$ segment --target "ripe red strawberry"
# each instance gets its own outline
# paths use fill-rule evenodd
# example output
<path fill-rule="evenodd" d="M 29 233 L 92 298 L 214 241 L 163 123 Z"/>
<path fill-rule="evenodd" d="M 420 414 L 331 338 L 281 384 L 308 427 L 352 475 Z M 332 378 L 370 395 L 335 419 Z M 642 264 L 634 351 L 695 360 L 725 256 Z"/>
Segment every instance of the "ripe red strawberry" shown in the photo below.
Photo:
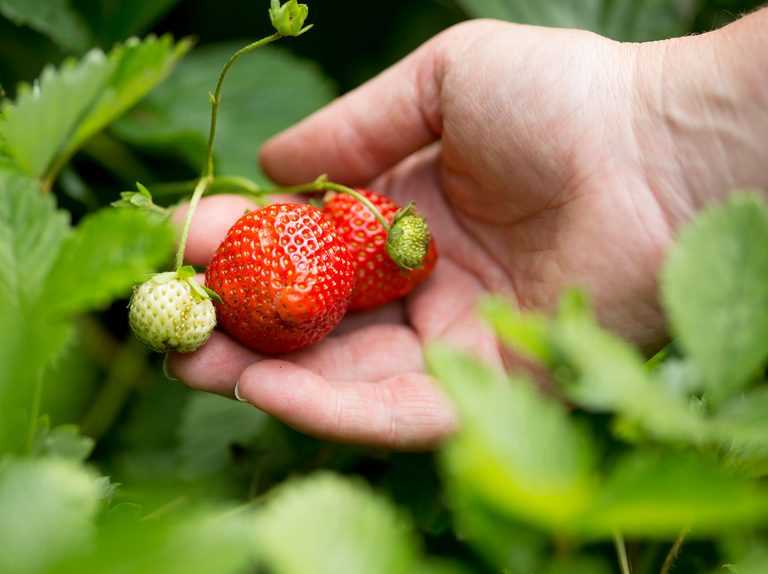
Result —
<path fill-rule="evenodd" d="M 366 207 L 349 195 L 341 194 L 329 194 L 322 212 L 333 221 L 337 232 L 346 244 L 356 263 L 357 280 L 350 305 L 350 310 L 364 310 L 380 306 L 405 296 L 430 275 L 437 262 L 437 252 L 434 240 L 430 240 L 428 251 L 422 266 L 416 269 L 406 270 L 400 267 L 392 260 L 387 251 L 387 232 Z M 385 219 L 391 223 L 399 209 L 398 205 L 388 197 L 369 190 L 357 189 L 361 193 L 375 205 Z"/>
<path fill-rule="evenodd" d="M 347 310 L 354 283 L 354 266 L 350 254 L 328 219 L 316 208 L 308 205 L 274 204 L 246 214 L 237 221 L 219 247 L 206 273 L 206 284 L 221 297 L 222 302 L 216 305 L 219 325 L 228 333 L 247 347 L 263 353 L 278 354 L 294 351 L 320 341 L 340 322 Z"/>

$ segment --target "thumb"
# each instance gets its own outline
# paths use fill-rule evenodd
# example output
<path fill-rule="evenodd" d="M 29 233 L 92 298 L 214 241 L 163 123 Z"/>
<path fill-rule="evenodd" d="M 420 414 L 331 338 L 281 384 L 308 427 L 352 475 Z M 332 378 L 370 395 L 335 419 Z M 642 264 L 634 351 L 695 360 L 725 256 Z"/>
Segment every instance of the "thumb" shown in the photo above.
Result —
<path fill-rule="evenodd" d="M 352 185 L 367 183 L 414 152 L 438 139 L 441 135 L 442 125 L 440 104 L 442 79 L 445 71 L 445 34 L 441 34 L 377 77 L 269 141 L 262 147 L 261 160 L 264 169 L 273 180 L 287 185 L 310 180 L 324 173 L 332 179 Z"/>

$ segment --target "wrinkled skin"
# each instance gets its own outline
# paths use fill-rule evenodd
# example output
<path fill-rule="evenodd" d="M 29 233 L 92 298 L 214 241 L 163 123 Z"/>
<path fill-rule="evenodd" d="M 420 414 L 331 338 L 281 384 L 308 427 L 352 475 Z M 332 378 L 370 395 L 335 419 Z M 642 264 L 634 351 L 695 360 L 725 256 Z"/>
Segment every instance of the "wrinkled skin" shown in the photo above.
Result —
<path fill-rule="evenodd" d="M 412 199 L 430 223 L 442 257 L 433 277 L 405 300 L 370 313 L 348 317 L 334 336 L 313 348 L 275 360 L 257 356 L 219 332 L 195 355 L 169 357 L 169 370 L 192 387 L 232 396 L 236 385 L 241 398 L 303 431 L 328 439 L 405 449 L 430 448 L 457 427 L 452 407 L 424 371 L 421 347 L 438 338 L 469 351 L 501 369 L 505 363 L 496 341 L 475 315 L 475 303 L 486 291 L 501 292 L 525 308 L 551 309 L 564 286 L 588 288 L 604 324 L 651 352 L 665 341 L 664 322 L 657 299 L 656 275 L 677 229 L 699 209 L 735 186 L 766 184 L 765 151 L 758 135 L 768 133 L 768 93 L 755 68 L 767 63 L 744 62 L 743 45 L 768 25 L 765 11 L 724 30 L 698 37 L 653 44 L 619 44 L 585 32 L 543 29 L 488 21 L 465 23 L 442 34 L 390 70 L 269 142 L 262 151 L 262 165 L 277 182 L 288 184 L 309 181 L 322 173 L 350 185 L 368 185 L 404 204 Z M 193 264 L 206 264 L 229 226 L 250 205 L 239 197 L 206 198 L 195 219 L 186 258 Z"/>

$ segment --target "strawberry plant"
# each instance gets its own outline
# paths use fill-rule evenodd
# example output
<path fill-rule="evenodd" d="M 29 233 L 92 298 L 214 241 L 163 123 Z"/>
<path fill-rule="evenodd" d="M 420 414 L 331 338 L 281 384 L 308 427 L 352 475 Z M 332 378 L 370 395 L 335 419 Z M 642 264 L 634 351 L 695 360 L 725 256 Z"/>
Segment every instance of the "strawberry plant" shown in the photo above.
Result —
<path fill-rule="evenodd" d="M 0 573 L 132 572 L 419 573 L 501 572 L 515 574 L 768 572 L 768 378 L 768 254 L 768 204 L 748 190 L 708 209 L 683 229 L 660 274 L 660 296 L 673 341 L 652 359 L 599 324 L 587 292 L 568 290 L 554 313 L 521 312 L 500 296 L 487 297 L 477 310 L 506 348 L 547 368 L 546 388 L 516 370 L 508 374 L 437 339 L 425 348 L 425 365 L 455 405 L 461 429 L 431 453 L 397 453 L 309 438 L 244 403 L 190 390 L 167 376 L 161 351 L 190 352 L 209 341 L 215 324 L 256 354 L 312 349 L 349 311 L 380 307 L 409 293 L 440 268 L 439 245 L 416 205 L 399 205 L 384 195 L 319 178 L 303 185 L 275 188 L 253 160 L 261 142 L 330 101 L 337 94 L 334 79 L 344 87 L 384 64 L 368 53 L 348 55 L 353 71 L 338 72 L 338 52 L 362 32 L 358 11 L 295 1 L 234 2 L 244 15 L 190 1 L 0 0 L 0 248 Z M 555 26 L 588 28 L 624 40 L 648 40 L 689 32 L 723 17 L 723 2 L 590 2 L 578 10 L 569 2 L 459 0 L 369 8 L 390 25 L 399 27 L 383 61 L 406 44 L 466 16 L 485 16 Z M 203 195 L 235 193 L 259 202 L 232 227 L 205 272 L 185 264 L 187 240 Z M 167 31 L 204 33 L 224 21 L 226 43 L 173 38 Z M 270 26 L 261 41 L 233 44 L 240 31 Z M 179 201 L 190 203 L 177 227 L 170 221 Z M 314 51 L 323 68 L 298 55 Z M 287 203 L 306 194 L 311 203 Z M 375 22 L 363 34 L 380 33 Z"/>

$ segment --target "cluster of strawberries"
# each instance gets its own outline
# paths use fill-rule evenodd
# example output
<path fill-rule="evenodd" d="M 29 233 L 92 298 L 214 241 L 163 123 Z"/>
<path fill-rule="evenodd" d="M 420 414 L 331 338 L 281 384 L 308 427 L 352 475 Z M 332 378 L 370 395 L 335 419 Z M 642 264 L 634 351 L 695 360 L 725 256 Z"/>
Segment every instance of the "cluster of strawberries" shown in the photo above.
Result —
<path fill-rule="evenodd" d="M 181 277 L 175 282 L 146 283 L 135 292 L 131 302 L 130 321 L 135 333 L 150 346 L 159 351 L 193 351 L 205 342 L 214 326 L 213 307 L 220 327 L 239 342 L 256 351 L 268 354 L 288 353 L 319 342 L 335 328 L 348 311 L 360 311 L 378 307 L 405 296 L 430 275 L 437 261 L 437 251 L 427 225 L 411 208 L 401 209 L 389 198 L 372 191 L 359 189 L 358 193 L 368 200 L 389 224 L 387 229 L 370 208 L 354 197 L 339 193 L 327 193 L 322 209 L 306 204 L 273 204 L 245 214 L 232 226 L 207 269 L 205 286 L 214 292 L 213 303 L 191 277 Z"/>

